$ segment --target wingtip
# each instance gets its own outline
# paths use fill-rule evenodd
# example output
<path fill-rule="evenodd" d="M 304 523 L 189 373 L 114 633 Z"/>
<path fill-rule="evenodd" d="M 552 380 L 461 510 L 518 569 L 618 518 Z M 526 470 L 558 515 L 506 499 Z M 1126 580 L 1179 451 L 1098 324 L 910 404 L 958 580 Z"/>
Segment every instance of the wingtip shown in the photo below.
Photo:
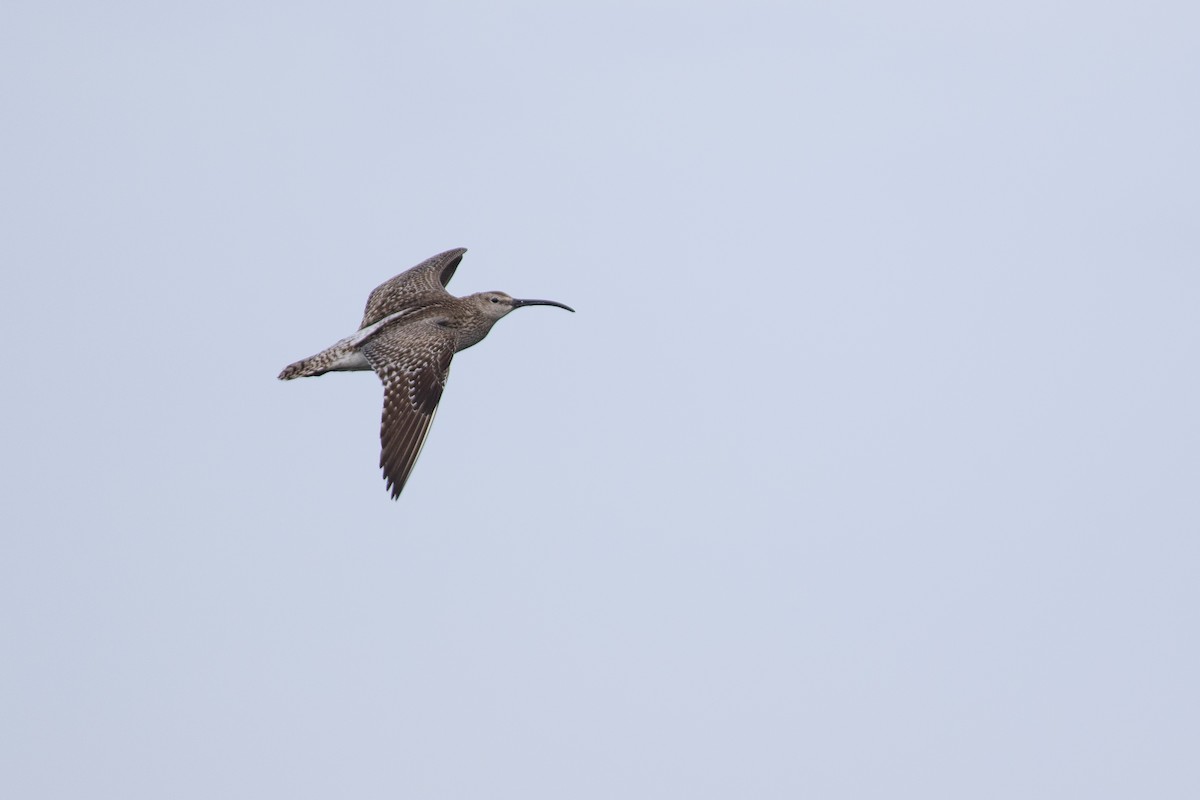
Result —
<path fill-rule="evenodd" d="M 392 501 L 397 501 L 402 491 L 403 487 L 402 485 L 398 485 L 392 480 L 389 477 L 386 481 L 386 486 Z"/>

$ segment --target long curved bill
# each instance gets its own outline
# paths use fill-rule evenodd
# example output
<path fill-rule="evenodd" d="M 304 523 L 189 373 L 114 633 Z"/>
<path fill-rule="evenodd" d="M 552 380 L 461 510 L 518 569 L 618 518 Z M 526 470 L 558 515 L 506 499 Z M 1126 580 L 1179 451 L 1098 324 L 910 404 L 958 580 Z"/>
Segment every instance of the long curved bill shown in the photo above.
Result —
<path fill-rule="evenodd" d="M 519 307 L 541 305 L 558 307 L 570 311 L 574 313 L 574 309 L 564 304 L 555 301 L 531 299 L 517 299 L 513 298 L 512 305 L 514 309 Z"/>

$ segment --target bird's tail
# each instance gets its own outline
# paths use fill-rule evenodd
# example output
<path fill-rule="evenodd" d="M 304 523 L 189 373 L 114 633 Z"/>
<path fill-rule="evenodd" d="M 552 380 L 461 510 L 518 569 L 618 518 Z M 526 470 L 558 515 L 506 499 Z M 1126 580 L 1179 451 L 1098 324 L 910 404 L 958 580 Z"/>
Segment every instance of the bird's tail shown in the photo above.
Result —
<path fill-rule="evenodd" d="M 318 376 L 330 371 L 354 371 L 371 369 L 365 358 L 350 342 L 349 337 L 315 355 L 287 366 L 278 376 L 281 381 L 302 377 Z"/>
<path fill-rule="evenodd" d="M 307 377 L 320 375 L 327 371 L 320 363 L 321 359 L 319 355 L 295 362 L 285 367 L 278 377 L 281 380 L 289 380 L 300 377 Z"/>

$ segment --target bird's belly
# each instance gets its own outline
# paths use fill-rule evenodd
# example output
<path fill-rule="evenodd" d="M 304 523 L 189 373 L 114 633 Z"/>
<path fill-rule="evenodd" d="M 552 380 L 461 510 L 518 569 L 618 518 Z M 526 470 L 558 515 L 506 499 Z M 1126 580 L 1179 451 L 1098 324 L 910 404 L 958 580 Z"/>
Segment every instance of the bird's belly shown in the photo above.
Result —
<path fill-rule="evenodd" d="M 328 368 L 328 371 L 350 371 L 371 370 L 372 368 L 363 354 L 358 349 L 349 349 L 340 354 L 333 360 Z"/>

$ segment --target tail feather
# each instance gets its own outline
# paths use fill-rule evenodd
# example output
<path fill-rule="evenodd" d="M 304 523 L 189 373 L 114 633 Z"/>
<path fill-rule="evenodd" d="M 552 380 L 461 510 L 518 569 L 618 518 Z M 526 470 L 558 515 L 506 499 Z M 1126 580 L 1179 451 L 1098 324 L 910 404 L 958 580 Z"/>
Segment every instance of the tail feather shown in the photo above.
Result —
<path fill-rule="evenodd" d="M 285 367 L 278 377 L 281 380 L 289 380 L 301 377 L 307 377 L 320 375 L 327 371 L 320 366 L 317 362 L 320 356 L 315 356 L 295 362 Z"/>
<path fill-rule="evenodd" d="M 277 376 L 281 380 L 289 380 L 300 377 L 318 376 L 330 371 L 350 371 L 371 370 L 370 366 L 363 355 L 353 345 L 350 337 L 312 356 L 289 365 Z"/>

